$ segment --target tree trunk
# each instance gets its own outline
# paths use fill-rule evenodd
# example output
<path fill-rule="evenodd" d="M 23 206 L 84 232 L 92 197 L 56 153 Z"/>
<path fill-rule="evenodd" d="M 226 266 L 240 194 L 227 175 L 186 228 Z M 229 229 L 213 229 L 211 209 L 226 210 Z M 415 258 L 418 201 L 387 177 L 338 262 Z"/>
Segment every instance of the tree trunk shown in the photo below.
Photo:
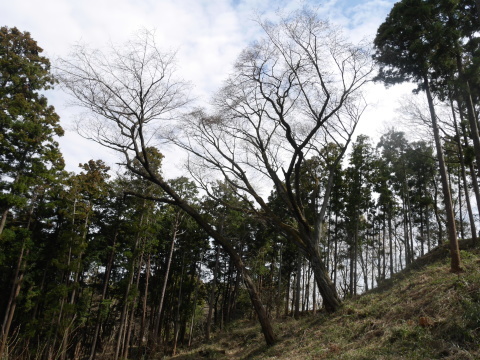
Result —
<path fill-rule="evenodd" d="M 405 193 L 403 193 L 402 197 L 402 201 L 403 223 L 403 231 L 404 235 L 405 253 L 406 263 L 407 265 L 412 262 L 412 258 L 410 250 L 410 244 L 408 226 L 407 212 L 406 208 Z"/>
<path fill-rule="evenodd" d="M 381 279 L 384 280 L 386 279 L 386 270 L 387 266 L 386 261 L 387 263 L 386 245 L 387 229 L 385 221 L 385 217 L 384 216 L 383 222 L 382 241 L 382 245 L 383 253 L 382 260 Z M 390 260 L 391 266 L 390 264 L 391 275 L 393 275 L 393 238 L 390 233 L 389 236 L 389 240 Z"/>
<path fill-rule="evenodd" d="M 302 259 L 302 255 L 299 248 L 298 250 L 297 259 L 296 281 L 296 285 L 295 292 L 296 290 L 295 297 L 294 317 L 297 321 L 298 320 L 300 316 L 300 303 L 301 285 Z"/>
<path fill-rule="evenodd" d="M 448 179 L 439 130 L 432 97 L 430 91 L 428 79 L 426 75 L 424 77 L 424 82 L 431 118 L 433 130 L 437 153 L 437 159 L 439 163 L 439 167 L 442 183 L 442 188 L 444 196 L 445 207 L 447 219 L 447 228 L 450 245 L 451 263 L 451 271 L 457 273 L 462 271 L 460 257 L 459 247 L 456 234 L 455 223 L 452 200 L 449 186 L 448 185 Z"/>
<path fill-rule="evenodd" d="M 474 147 L 475 156 L 477 164 L 477 170 L 480 170 L 480 138 L 477 120 L 474 107 L 472 98 L 471 93 L 469 81 L 465 77 L 461 56 L 460 51 L 457 44 L 457 52 L 456 57 L 459 76 L 464 82 L 463 91 L 463 96 L 467 110 L 467 116 L 470 127 L 470 132 Z M 459 102 L 459 108 L 461 105 Z"/>
<path fill-rule="evenodd" d="M 476 173 L 475 171 L 473 162 L 471 161 L 469 164 L 469 168 L 471 176 L 472 184 L 476 201 L 477 207 L 477 212 L 480 213 L 480 190 Z M 463 120 L 464 119 L 464 115 L 463 111 L 460 107 L 459 109 L 460 119 L 460 125 L 462 132 L 463 142 L 467 147 L 468 145 L 468 137 L 467 132 L 466 125 Z"/>
<path fill-rule="evenodd" d="M 242 276 L 245 285 L 249 293 L 251 301 L 254 307 L 258 317 L 264 336 L 267 345 L 273 345 L 276 341 L 271 323 L 264 306 L 263 305 L 256 289 L 255 285 L 253 281 L 247 272 L 243 272 Z"/>
<path fill-rule="evenodd" d="M 314 278 L 312 289 L 312 314 L 315 315 L 317 311 L 317 306 L 316 301 L 317 303 L 316 294 L 316 285 L 315 280 Z"/>
<path fill-rule="evenodd" d="M 465 162 L 463 153 L 463 149 L 461 141 L 461 135 L 459 131 L 455 111 L 453 106 L 453 102 L 454 101 L 450 100 L 450 104 L 453 118 L 456 136 L 456 140 L 457 148 L 460 164 L 461 172 L 461 176 L 465 193 L 465 198 L 469 219 L 472 236 L 472 241 L 474 245 L 477 240 L 477 233 L 476 229 L 474 216 L 470 200 L 470 195 L 468 189 L 468 185 L 465 168 Z"/>
<path fill-rule="evenodd" d="M 123 299 L 123 303 L 122 310 L 119 322 L 119 327 L 116 344 L 115 351 L 114 360 L 118 360 L 122 351 L 127 345 L 124 340 L 125 340 L 125 335 L 127 330 L 129 301 L 128 300 L 128 295 L 129 297 L 131 287 L 133 283 L 134 273 L 134 266 L 132 265 L 129 272 L 129 276 Z"/>
<path fill-rule="evenodd" d="M 0 344 L 0 358 L 4 358 L 4 353 L 6 349 L 11 326 L 15 312 L 17 299 L 21 289 L 25 272 L 27 259 L 30 251 L 27 247 L 27 240 L 24 236 L 21 249 L 18 257 L 14 275 L 12 279 L 12 286 L 9 299 L 5 310 L 1 333 Z M 35 191 L 32 198 L 32 203 L 28 213 L 28 219 L 26 227 L 26 230 L 29 231 L 33 218 L 34 204 L 38 195 L 37 191 Z M 1 222 L 4 226 L 7 212 L 8 214 L 8 209 L 3 213 Z"/>
<path fill-rule="evenodd" d="M 7 209 L 3 211 L 2 214 L 0 221 L 0 235 L 2 234 L 6 224 L 6 220 L 8 215 L 9 209 Z M 0 355 L 1 357 L 1 353 L 0 351 Z"/>
<path fill-rule="evenodd" d="M 195 287 L 193 303 L 193 308 L 190 325 L 189 336 L 188 343 L 188 347 L 190 347 L 192 343 L 193 335 L 194 321 L 196 313 L 199 286 L 200 282 L 200 274 L 199 272 L 198 279 L 196 279 L 196 267 L 195 265 L 195 271 L 192 275 L 192 279 L 195 279 Z M 201 271 L 201 263 L 200 261 L 199 271 Z"/>
<path fill-rule="evenodd" d="M 438 245 L 441 245 L 443 242 L 443 230 L 441 218 L 438 209 L 438 188 L 437 183 L 434 178 L 433 184 L 434 186 L 434 210 L 435 216 L 439 230 L 438 239 Z"/>
<path fill-rule="evenodd" d="M 215 293 L 215 290 L 217 281 L 219 262 L 219 250 L 218 245 L 215 250 L 216 250 L 215 260 L 215 264 L 212 283 L 212 287 L 210 292 L 209 303 L 209 307 L 206 324 L 205 332 L 205 336 L 206 342 L 210 340 L 211 325 L 213 313 Z"/>
<path fill-rule="evenodd" d="M 319 260 L 320 258 L 318 248 L 314 248 L 309 250 L 317 256 L 311 256 L 309 260 L 311 261 L 314 273 L 318 288 L 323 300 L 323 303 L 327 312 L 333 312 L 337 310 L 341 305 L 341 301 L 335 288 L 331 280 L 326 274 L 326 270 L 323 263 Z"/>
<path fill-rule="evenodd" d="M 160 298 L 160 302 L 156 318 L 155 317 L 154 329 L 151 340 L 152 347 L 156 348 L 156 343 L 159 339 L 159 333 L 161 316 L 162 314 L 165 295 L 170 269 L 173 253 L 178 232 L 178 227 L 179 223 L 177 214 L 177 219 L 174 227 L 172 239 L 169 254 L 167 261 L 164 279 L 164 281 L 162 286 L 162 290 Z"/>
<path fill-rule="evenodd" d="M 25 258 L 28 257 L 29 251 L 28 249 L 25 249 L 26 245 L 24 240 L 22 246 L 21 251 L 17 261 L 17 265 L 14 274 L 12 287 L 8 303 L 5 312 L 4 319 L 2 324 L 2 328 L 0 348 L 0 357 L 2 360 L 8 343 L 8 339 L 13 318 L 15 312 L 17 299 L 20 292 L 24 276 Z"/>
<path fill-rule="evenodd" d="M 130 341 L 131 337 L 134 327 L 135 323 L 134 319 L 136 302 L 137 302 L 138 295 L 136 295 L 131 302 L 131 306 L 130 317 L 127 324 L 125 340 L 123 349 L 123 353 L 122 357 L 127 360 L 130 348 Z M 143 249 L 142 253 L 139 257 L 137 275 L 135 283 L 135 294 L 138 294 L 139 284 L 140 283 L 141 271 L 143 260 Z"/>
<path fill-rule="evenodd" d="M 359 218 L 358 209 L 357 212 L 355 222 L 354 246 L 353 263 L 354 276 L 353 277 L 354 281 L 353 282 L 353 294 L 354 298 L 357 294 L 358 272 L 358 254 L 359 242 L 358 238 L 359 234 Z"/>
<path fill-rule="evenodd" d="M 334 239 L 334 252 L 333 267 L 332 272 L 333 270 L 333 285 L 336 289 L 337 285 L 337 277 L 338 257 L 338 214 L 335 214 L 335 218 Z M 315 271 L 314 272 L 314 276 L 316 276 Z"/>
<path fill-rule="evenodd" d="M 287 281 L 286 292 L 285 306 L 284 313 L 284 314 L 286 318 L 289 314 L 289 310 L 290 292 L 291 274 L 290 272 L 288 275 Z"/>
<path fill-rule="evenodd" d="M 145 287 L 142 302 L 142 314 L 140 326 L 138 345 L 139 351 L 139 357 L 141 353 L 140 349 L 143 349 L 144 343 L 144 339 L 146 332 L 146 327 L 147 321 L 146 323 L 147 311 L 147 302 L 149 290 L 150 269 L 151 263 L 151 255 L 149 252 L 147 259 L 146 266 L 145 283 Z"/>
<path fill-rule="evenodd" d="M 431 242 L 430 225 L 430 221 L 428 207 L 426 207 L 425 210 L 426 225 L 427 241 L 427 252 L 429 253 L 431 250 Z"/>
<path fill-rule="evenodd" d="M 184 263 L 184 255 L 183 253 L 182 259 L 181 274 L 178 294 L 177 299 L 177 306 L 174 323 L 174 338 L 172 354 L 175 356 L 176 352 L 179 334 L 180 320 L 180 309 L 182 301 L 182 289 L 183 285 L 184 269 L 185 268 Z"/>
<path fill-rule="evenodd" d="M 106 298 L 107 291 L 114 260 L 116 240 L 118 235 L 118 229 L 117 227 L 113 240 L 112 249 L 110 252 L 109 257 L 107 263 L 105 267 L 105 272 L 103 281 L 102 292 L 99 301 L 99 307 L 97 313 L 95 329 L 91 347 L 90 352 L 89 360 L 94 360 L 96 352 L 97 340 L 99 336 L 100 329 L 101 323 L 101 313 L 103 305 L 103 302 Z"/>
<path fill-rule="evenodd" d="M 389 249 L 390 251 L 389 256 L 390 262 L 389 266 L 390 270 L 390 277 L 392 277 L 394 273 L 394 261 L 393 256 L 394 254 L 393 237 L 392 216 L 391 211 L 393 210 L 390 210 L 388 216 L 388 227 L 389 245 Z M 383 276 L 384 280 L 385 278 L 385 253 L 384 255 Z"/>

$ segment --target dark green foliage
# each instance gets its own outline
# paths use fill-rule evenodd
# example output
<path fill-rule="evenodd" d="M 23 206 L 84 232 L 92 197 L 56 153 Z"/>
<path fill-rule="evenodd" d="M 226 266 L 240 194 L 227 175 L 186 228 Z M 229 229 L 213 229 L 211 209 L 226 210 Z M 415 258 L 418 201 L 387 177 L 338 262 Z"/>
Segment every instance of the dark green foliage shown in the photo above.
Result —
<path fill-rule="evenodd" d="M 54 137 L 63 135 L 63 131 L 59 123 L 59 118 L 53 107 L 48 105 L 46 98 L 41 92 L 50 88 L 55 82 L 50 72 L 50 61 L 41 55 L 42 50 L 30 36 L 29 32 L 23 33 L 16 28 L 1 27 L 0 32 L 0 171 L 1 176 L 0 185 L 0 209 L 2 213 L 13 207 L 21 208 L 25 206 L 27 193 L 40 181 L 52 182 L 55 177 L 55 170 L 63 168 L 63 160 Z"/>

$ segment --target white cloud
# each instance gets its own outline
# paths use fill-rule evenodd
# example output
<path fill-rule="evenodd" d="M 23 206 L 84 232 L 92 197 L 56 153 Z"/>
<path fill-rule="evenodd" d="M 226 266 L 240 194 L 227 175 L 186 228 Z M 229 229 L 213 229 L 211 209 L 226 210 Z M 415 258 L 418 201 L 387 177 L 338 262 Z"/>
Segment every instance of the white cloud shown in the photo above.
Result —
<path fill-rule="evenodd" d="M 313 5 L 324 16 L 347 28 L 347 33 L 355 41 L 365 37 L 373 38 L 377 27 L 385 18 L 395 0 L 356 1 L 352 0 L 285 0 L 279 1 L 243 0 L 95 0 L 18 0 L 0 2 L 3 25 L 30 32 L 32 36 L 45 51 L 45 55 L 53 59 L 67 54 L 72 44 L 80 41 L 95 47 L 102 47 L 110 41 L 120 43 L 126 40 L 136 31 L 142 28 L 155 29 L 159 45 L 166 50 L 178 49 L 178 64 L 183 78 L 195 84 L 195 92 L 203 102 L 218 88 L 229 72 L 239 52 L 260 33 L 258 25 L 253 21 L 256 13 L 271 17 L 281 7 L 286 14 L 304 5 Z M 66 107 L 66 97 L 59 89 L 48 93 L 50 103 L 56 107 L 68 134 L 60 142 L 69 170 L 76 170 L 78 163 L 107 156 L 107 162 L 116 162 L 106 151 L 83 139 L 68 129 L 75 110 Z M 382 89 L 376 96 L 379 103 L 387 103 L 392 99 L 379 100 L 388 93 Z M 372 113 L 370 117 L 382 118 Z"/>

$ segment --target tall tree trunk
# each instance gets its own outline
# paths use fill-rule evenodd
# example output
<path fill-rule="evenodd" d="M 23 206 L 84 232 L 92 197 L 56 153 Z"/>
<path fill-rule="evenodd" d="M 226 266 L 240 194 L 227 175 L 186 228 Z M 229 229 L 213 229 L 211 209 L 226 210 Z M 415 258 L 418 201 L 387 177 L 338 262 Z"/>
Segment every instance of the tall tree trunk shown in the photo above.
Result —
<path fill-rule="evenodd" d="M 276 341 L 271 323 L 264 306 L 263 305 L 261 299 L 253 281 L 248 273 L 244 272 L 242 275 L 243 280 L 246 287 L 250 296 L 251 301 L 257 314 L 264 336 L 267 345 L 273 345 Z"/>
<path fill-rule="evenodd" d="M 463 199 L 462 195 L 463 191 L 462 190 L 461 175 L 459 170 L 457 170 L 456 174 L 458 186 L 458 214 L 459 218 L 460 236 L 461 239 L 465 239 L 464 223 L 463 212 Z"/>
<path fill-rule="evenodd" d="M 463 149 L 461 141 L 461 135 L 458 127 L 457 120 L 452 100 L 450 100 L 450 104 L 453 118 L 456 136 L 456 141 L 458 154 L 460 163 L 461 175 L 462 180 L 465 193 L 465 198 L 469 219 L 472 236 L 472 242 L 475 244 L 477 240 L 477 234 L 473 212 L 471 205 L 470 199 L 470 195 L 468 189 L 468 184 L 466 174 L 465 165 L 465 161 L 463 153 Z"/>
<path fill-rule="evenodd" d="M 333 270 L 333 284 L 336 289 L 337 285 L 337 278 L 338 258 L 338 215 L 336 212 L 335 217 L 334 240 L 334 252 L 333 267 L 332 272 Z M 314 276 L 316 276 L 315 274 L 314 272 Z"/>
<path fill-rule="evenodd" d="M 392 277 L 394 273 L 394 261 L 393 257 L 394 253 L 393 238 L 392 216 L 392 212 L 391 208 L 388 214 L 388 226 L 389 246 L 389 256 L 390 262 L 389 266 L 390 270 L 390 277 Z M 383 274 L 383 278 L 385 278 L 385 256 L 384 254 Z"/>
<path fill-rule="evenodd" d="M 354 298 L 357 294 L 358 272 L 358 266 L 359 238 L 358 240 L 359 234 L 359 214 L 357 209 L 357 213 L 355 221 L 355 225 L 354 246 L 354 253 L 353 257 L 354 267 L 354 273 L 353 290 L 353 294 Z"/>
<path fill-rule="evenodd" d="M 162 289 L 160 297 L 160 302 L 155 320 L 154 326 L 154 330 L 152 335 L 151 342 L 152 347 L 156 348 L 156 342 L 159 341 L 159 336 L 160 322 L 162 314 L 165 295 L 170 269 L 176 239 L 178 234 L 179 228 L 179 223 L 180 219 L 178 217 L 179 213 L 175 222 L 171 244 L 169 254 L 167 261 L 166 267 Z"/>
<path fill-rule="evenodd" d="M 425 210 L 426 225 L 427 239 L 427 248 L 428 254 L 431 250 L 431 241 L 430 226 L 429 207 L 426 207 Z"/>
<path fill-rule="evenodd" d="M 403 268 L 404 268 L 402 259 L 403 253 L 399 238 L 397 232 L 397 227 L 393 228 L 394 241 L 393 245 L 394 253 L 394 271 L 398 272 L 399 271 L 403 270 Z M 405 263 L 406 265 L 406 261 L 405 259 Z M 397 259 L 398 256 L 398 261 Z"/>
<path fill-rule="evenodd" d="M 113 265 L 113 261 L 115 256 L 115 250 L 116 242 L 118 235 L 118 226 L 116 227 L 113 239 L 109 256 L 105 268 L 105 272 L 103 281 L 102 292 L 99 301 L 99 305 L 97 312 L 95 328 L 91 346 L 89 360 L 94 360 L 96 354 L 96 350 L 101 324 L 101 317 L 102 309 L 104 305 L 103 302 L 106 298 L 107 291 L 111 273 Z"/>
<path fill-rule="evenodd" d="M 197 267 L 195 265 L 195 270 L 193 274 L 192 275 L 192 279 L 195 279 L 195 287 L 193 303 L 193 308 L 190 325 L 189 332 L 188 347 L 190 347 L 192 343 L 193 335 L 194 322 L 195 318 L 197 305 L 199 288 L 200 281 L 201 261 L 200 262 L 198 280 L 196 277 L 196 269 Z"/>
<path fill-rule="evenodd" d="M 134 328 L 135 322 L 134 320 L 135 316 L 135 309 L 139 291 L 139 286 L 141 274 L 142 265 L 143 261 L 143 250 L 139 257 L 137 274 L 135 284 L 135 295 L 131 303 L 130 317 L 127 323 L 127 325 L 122 357 L 124 359 L 128 359 L 128 356 L 130 348 L 130 341 L 132 333 Z"/>
<path fill-rule="evenodd" d="M 448 185 L 448 179 L 441 141 L 432 97 L 430 91 L 427 75 L 424 75 L 424 82 L 430 112 L 433 130 L 437 153 L 437 159 L 439 163 L 439 167 L 442 183 L 447 220 L 447 228 L 450 245 L 451 263 L 451 271 L 456 273 L 462 271 L 460 257 L 459 247 L 456 234 L 455 223 L 452 200 L 449 186 Z"/>
<path fill-rule="evenodd" d="M 285 301 L 284 315 L 286 318 L 289 314 L 289 310 L 290 294 L 291 274 L 292 273 L 289 273 L 287 279 L 287 284 L 286 288 Z"/>
<path fill-rule="evenodd" d="M 17 261 L 13 278 L 12 279 L 12 286 L 8 302 L 6 307 L 2 324 L 0 343 L 0 358 L 3 358 L 7 345 L 11 326 L 15 312 L 17 300 L 21 289 L 25 273 L 27 260 L 29 253 L 29 248 L 27 248 L 27 240 L 24 235 L 22 245 Z M 32 202 L 28 214 L 28 219 L 26 227 L 26 230 L 29 231 L 33 220 L 33 215 L 35 203 L 38 195 L 37 191 L 35 190 L 32 197 Z M 2 216 L 2 223 L 4 220 Z"/>
<path fill-rule="evenodd" d="M 277 304 L 276 318 L 280 317 L 282 301 L 282 261 L 282 248 L 280 244 L 279 249 L 278 272 L 277 281 L 277 292 L 276 297 L 277 295 L 277 301 L 276 306 Z"/>
<path fill-rule="evenodd" d="M 470 127 L 470 134 L 473 141 L 475 155 L 477 166 L 477 170 L 480 170 L 480 137 L 479 133 L 478 124 L 472 99 L 469 81 L 465 77 L 461 55 L 458 44 L 457 43 L 456 56 L 458 73 L 460 78 L 464 83 L 463 90 L 463 100 L 465 103 L 467 110 L 467 116 Z M 457 105 L 461 108 L 461 102 Z"/>
<path fill-rule="evenodd" d="M 147 316 L 147 302 L 149 290 L 150 269 L 151 263 L 151 254 L 149 253 L 147 257 L 146 267 L 145 282 L 145 287 L 143 295 L 142 304 L 142 314 L 140 326 L 139 337 L 138 344 L 139 352 L 138 356 L 140 357 L 142 353 L 144 344 L 144 339 L 146 332 L 146 328 L 147 324 L 146 320 Z"/>
<path fill-rule="evenodd" d="M 420 214 L 420 256 L 422 256 L 423 257 L 425 252 L 424 249 L 425 236 L 424 231 L 424 215 L 423 206 L 420 206 L 419 212 Z"/>
<path fill-rule="evenodd" d="M 364 291 L 368 291 L 369 290 L 368 279 L 368 248 L 367 248 L 364 253 L 360 248 L 359 255 L 360 263 L 363 276 L 364 288 L 365 286 Z M 365 256 L 364 258 L 364 254 L 365 252 Z"/>
<path fill-rule="evenodd" d="M 381 274 L 379 269 L 379 279 L 380 279 L 384 280 L 386 276 L 386 255 L 387 257 L 386 250 L 386 235 L 387 231 L 385 213 L 383 219 L 382 240 L 382 248 L 383 252 L 382 257 Z M 390 242 L 390 253 L 392 250 L 392 239 Z M 392 267 L 391 269 L 393 270 L 393 265 L 391 265 Z"/>
<path fill-rule="evenodd" d="M 123 297 L 123 304 L 120 318 L 119 322 L 119 326 L 115 350 L 114 360 L 118 360 L 122 353 L 124 348 L 128 346 L 125 342 L 126 335 L 128 323 L 129 297 L 133 283 L 134 276 L 135 272 L 135 266 L 133 263 L 130 267 L 129 275 L 126 288 Z M 135 253 L 139 241 L 137 236 L 134 248 L 133 253 Z M 132 259 L 132 262 L 135 262 L 135 259 Z"/>
<path fill-rule="evenodd" d="M 442 221 L 439 213 L 438 202 L 438 188 L 437 183 L 434 178 L 433 184 L 434 186 L 434 211 L 439 231 L 438 234 L 438 245 L 441 245 L 443 242 L 443 232 Z"/>
<path fill-rule="evenodd" d="M 409 230 L 408 229 L 408 217 L 407 213 L 405 197 L 405 192 L 402 197 L 402 201 L 403 223 L 403 231 L 404 235 L 405 253 L 406 263 L 407 265 L 412 262 L 412 258 L 410 250 Z"/>
<path fill-rule="evenodd" d="M 476 201 L 477 207 L 477 211 L 480 215 L 480 190 L 478 182 L 477 174 L 476 174 L 473 162 L 472 160 L 470 163 L 469 161 L 469 167 L 473 189 Z M 463 121 L 464 117 L 463 109 L 459 108 L 460 120 L 460 125 L 462 132 L 463 142 L 467 147 L 469 142 L 468 140 L 468 136 L 465 122 Z"/>
<path fill-rule="evenodd" d="M 82 249 L 79 254 L 77 260 L 77 266 L 74 272 L 72 285 L 73 283 L 72 291 L 70 297 L 69 304 L 73 307 L 76 298 L 77 292 L 77 287 L 79 287 L 79 282 L 80 274 L 82 267 L 82 259 L 84 252 Z M 62 339 L 61 350 L 61 354 L 60 359 L 65 360 L 67 356 L 67 352 L 70 340 L 70 330 L 72 326 L 68 326 L 65 330 Z M 82 235 L 81 234 L 82 243 L 85 243 L 87 238 L 89 223 L 89 213 L 87 210 L 83 226 Z M 88 202 L 87 209 L 91 210 L 92 207 L 90 202 Z M 74 314 L 71 321 L 73 326 L 73 318 L 76 315 Z M 72 224 L 74 224 L 74 218 L 72 220 Z M 75 207 L 74 209 L 74 215 L 75 217 Z"/>
<path fill-rule="evenodd" d="M 410 199 L 408 188 L 407 189 L 407 216 L 408 222 L 407 224 L 409 231 L 410 246 L 411 262 L 413 262 L 415 257 L 414 242 L 413 230 L 412 219 L 412 213 Z"/>
<path fill-rule="evenodd" d="M 348 295 L 353 298 L 354 278 L 354 244 L 355 240 L 354 239 L 350 239 L 350 244 L 348 252 L 349 262 L 349 278 Z"/>
<path fill-rule="evenodd" d="M 4 353 L 7 347 L 11 324 L 12 324 L 14 314 L 15 314 L 16 305 L 18 296 L 20 292 L 24 276 L 25 267 L 26 263 L 25 258 L 28 257 L 29 251 L 26 247 L 25 239 L 22 244 L 22 246 L 19 257 L 18 256 L 15 272 L 13 278 L 13 282 L 11 291 L 8 303 L 5 312 L 4 319 L 2 324 L 2 328 L 0 348 L 0 358 L 3 359 Z"/>
<path fill-rule="evenodd" d="M 174 323 L 174 337 L 172 354 L 175 356 L 176 352 L 179 334 L 180 320 L 180 309 L 182 301 L 182 289 L 183 285 L 184 269 L 185 268 L 184 263 L 184 254 L 183 253 L 182 257 L 181 276 L 179 281 L 180 281 L 178 294 L 177 298 L 177 302 L 175 318 Z"/>
<path fill-rule="evenodd" d="M 211 325 L 213 313 L 214 306 L 215 292 L 217 282 L 219 262 L 219 250 L 218 245 L 215 250 L 216 250 L 215 259 L 215 263 L 212 283 L 212 287 L 210 291 L 209 302 L 209 306 L 206 324 L 205 332 L 205 336 L 206 342 L 210 340 Z"/>
<path fill-rule="evenodd" d="M 318 288 L 323 300 L 323 304 L 327 312 L 333 312 L 337 310 L 341 305 L 341 301 L 335 288 L 333 284 L 328 276 L 326 276 L 326 270 L 324 266 L 323 262 L 319 261 L 320 257 L 318 248 L 312 248 L 314 249 L 309 249 L 309 253 L 316 253 L 317 256 L 308 257 L 311 262 Z"/>
<path fill-rule="evenodd" d="M 300 316 L 300 304 L 301 284 L 302 262 L 302 255 L 299 248 L 298 250 L 297 248 L 297 258 L 296 283 L 296 287 L 295 292 L 296 290 L 295 299 L 294 317 L 297 321 L 298 320 Z"/>
<path fill-rule="evenodd" d="M 9 210 L 10 209 L 7 209 L 3 211 L 2 214 L 0 221 L 0 235 L 2 234 L 5 227 L 8 214 Z"/>

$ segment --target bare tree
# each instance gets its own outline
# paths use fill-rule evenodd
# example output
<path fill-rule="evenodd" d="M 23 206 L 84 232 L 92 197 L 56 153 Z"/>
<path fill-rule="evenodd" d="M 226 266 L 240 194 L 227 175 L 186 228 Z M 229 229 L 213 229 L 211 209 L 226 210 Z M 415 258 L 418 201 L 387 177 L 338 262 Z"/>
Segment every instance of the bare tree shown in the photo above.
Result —
<path fill-rule="evenodd" d="M 152 33 L 144 31 L 131 41 L 122 46 L 111 46 L 107 53 L 98 50 L 92 51 L 83 46 L 77 46 L 69 57 L 58 61 L 57 76 L 65 90 L 72 95 L 74 103 L 88 111 L 77 124 L 79 133 L 88 138 L 123 155 L 123 165 L 134 173 L 159 186 L 165 192 L 165 197 L 151 199 L 176 205 L 192 217 L 229 255 L 242 277 L 260 322 L 267 344 L 273 344 L 275 339 L 271 325 L 255 284 L 239 255 L 230 241 L 222 235 L 186 200 L 173 190 L 157 169 L 155 162 L 155 150 L 151 147 L 153 138 L 161 135 L 162 127 L 166 120 L 175 119 L 179 113 L 189 102 L 188 94 L 189 84 L 176 78 L 175 73 L 174 53 L 163 53 L 158 50 Z"/>
<path fill-rule="evenodd" d="M 213 116 L 200 108 L 184 118 L 181 133 L 171 137 L 171 141 L 190 152 L 190 171 L 209 193 L 213 173 L 217 173 L 237 189 L 238 195 L 254 201 L 250 210 L 272 224 L 288 239 L 296 244 L 311 262 L 317 284 L 327 311 L 334 311 L 340 304 L 340 298 L 328 275 L 318 247 L 336 167 L 342 159 L 365 106 L 360 89 L 369 79 L 372 69 L 370 54 L 361 46 L 356 46 L 345 41 L 338 29 L 319 19 L 315 13 L 304 9 L 274 24 L 264 21 L 259 21 L 264 31 L 264 38 L 245 49 L 239 57 L 233 72 L 215 98 Z M 304 203 L 301 170 L 305 160 L 313 156 L 323 158 L 322 177 L 328 179 L 315 200 L 318 204 L 315 219 L 311 220 L 306 214 L 311 204 Z M 264 199 L 262 190 L 271 188 L 275 189 L 294 223 L 286 222 L 278 216 Z M 336 151 L 324 151 L 331 144 Z"/>

